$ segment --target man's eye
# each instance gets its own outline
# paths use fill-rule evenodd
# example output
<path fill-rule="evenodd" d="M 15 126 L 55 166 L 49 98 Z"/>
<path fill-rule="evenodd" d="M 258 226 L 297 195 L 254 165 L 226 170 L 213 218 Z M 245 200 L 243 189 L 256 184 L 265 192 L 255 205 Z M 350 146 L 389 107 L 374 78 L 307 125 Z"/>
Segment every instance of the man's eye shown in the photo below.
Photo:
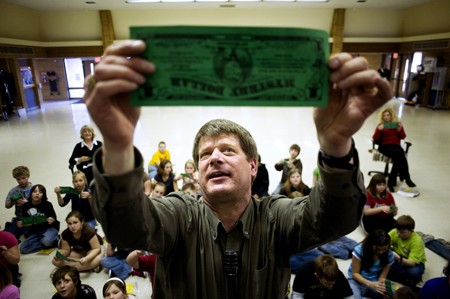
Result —
<path fill-rule="evenodd" d="M 231 148 L 226 148 L 224 151 L 224 153 L 234 153 L 235 151 Z"/>
<path fill-rule="evenodd" d="M 201 153 L 200 156 L 200 160 L 203 160 L 209 158 L 210 155 L 212 155 L 208 152 L 203 152 L 205 153 Z"/>

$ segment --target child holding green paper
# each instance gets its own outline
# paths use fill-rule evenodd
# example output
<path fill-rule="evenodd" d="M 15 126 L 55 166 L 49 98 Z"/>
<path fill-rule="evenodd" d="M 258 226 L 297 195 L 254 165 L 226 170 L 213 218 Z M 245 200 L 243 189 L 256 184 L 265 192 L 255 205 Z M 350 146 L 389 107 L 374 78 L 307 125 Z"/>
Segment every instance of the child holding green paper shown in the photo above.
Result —
<path fill-rule="evenodd" d="M 22 207 L 27 201 L 32 185 L 31 181 L 29 183 L 30 172 L 29 168 L 25 166 L 17 166 L 12 170 L 12 174 L 13 178 L 17 181 L 18 185 L 14 187 L 9 191 L 5 201 L 5 206 L 8 210 L 13 207 L 15 208 L 15 217 L 12 218 L 11 222 L 6 222 L 4 230 L 10 232 L 15 236 L 18 241 L 22 235 L 26 233 L 27 228 L 18 228 L 17 223 L 23 215 L 22 211 Z"/>
<path fill-rule="evenodd" d="M 196 193 L 198 192 L 200 188 L 198 182 L 198 170 L 193 160 L 189 159 L 190 160 L 187 160 L 184 166 L 184 173 L 182 173 L 176 176 L 175 180 L 178 181 L 178 180 L 182 180 L 182 187 L 186 184 L 190 183 L 195 185 Z"/>
<path fill-rule="evenodd" d="M 385 176 L 381 174 L 374 174 L 372 177 L 366 191 L 367 198 L 363 213 L 362 223 L 365 231 L 368 233 L 378 228 L 388 232 L 394 228 L 396 221 L 394 217 L 397 215 L 398 210 L 393 195 L 387 189 Z"/>
<path fill-rule="evenodd" d="M 19 228 L 26 227 L 30 228 L 25 238 L 20 247 L 20 252 L 24 254 L 36 252 L 42 249 L 56 247 L 59 228 L 59 222 L 52 204 L 48 200 L 45 187 L 43 185 L 37 184 L 32 187 L 28 198 L 28 202 L 23 205 L 23 213 L 24 217 L 16 223 Z"/>
<path fill-rule="evenodd" d="M 95 230 L 90 227 L 84 222 L 83 215 L 78 211 L 71 211 L 66 218 L 67 228 L 61 233 L 61 243 L 59 253 L 54 257 L 52 262 L 56 267 L 69 266 L 75 267 L 79 272 L 95 269 L 95 273 L 101 270 L 100 262 L 103 255 L 101 247 L 101 238 L 96 234 Z"/>
<path fill-rule="evenodd" d="M 57 196 L 58 204 L 62 207 L 66 206 L 71 201 L 71 211 L 78 210 L 83 216 L 85 220 L 86 224 L 95 229 L 96 221 L 93 215 L 89 200 L 91 197 L 91 193 L 88 187 L 87 179 L 84 173 L 80 171 L 75 171 L 72 176 L 72 180 L 74 188 L 73 192 L 65 189 L 70 189 L 66 187 L 61 187 L 57 186 L 54 190 Z M 62 195 L 63 191 L 67 192 L 63 198 Z"/>

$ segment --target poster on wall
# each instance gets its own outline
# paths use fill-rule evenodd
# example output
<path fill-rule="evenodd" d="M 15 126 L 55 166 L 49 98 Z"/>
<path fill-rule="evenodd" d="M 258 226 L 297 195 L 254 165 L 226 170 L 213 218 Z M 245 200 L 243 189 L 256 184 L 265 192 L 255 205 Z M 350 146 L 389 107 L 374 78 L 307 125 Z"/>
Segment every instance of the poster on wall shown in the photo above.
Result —
<path fill-rule="evenodd" d="M 24 88 L 29 88 L 34 87 L 34 81 L 32 73 L 30 67 L 21 67 L 20 70 Z"/>

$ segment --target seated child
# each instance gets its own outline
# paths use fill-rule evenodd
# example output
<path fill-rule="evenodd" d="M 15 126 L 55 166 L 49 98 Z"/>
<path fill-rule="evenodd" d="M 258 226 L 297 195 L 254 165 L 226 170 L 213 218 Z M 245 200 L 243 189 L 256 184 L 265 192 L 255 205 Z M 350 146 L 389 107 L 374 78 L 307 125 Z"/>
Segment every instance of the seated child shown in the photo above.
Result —
<path fill-rule="evenodd" d="M 8 268 L 12 276 L 12 283 L 20 289 L 21 281 L 19 275 L 19 270 L 20 254 L 17 240 L 13 234 L 9 232 L 0 230 L 0 264 L 1 264 Z"/>
<path fill-rule="evenodd" d="M 187 183 L 185 184 L 184 184 L 181 191 L 186 192 L 184 193 L 190 194 L 193 198 L 197 198 L 197 190 L 194 184 L 192 183 Z"/>
<path fill-rule="evenodd" d="M 450 261 L 448 261 L 447 266 L 443 270 L 443 274 L 446 276 L 431 279 L 425 282 L 423 286 L 420 291 L 420 295 L 422 299 L 431 299 L 450 298 Z"/>
<path fill-rule="evenodd" d="M 18 228 L 27 227 L 28 231 L 25 239 L 20 246 L 20 252 L 24 254 L 36 252 L 46 248 L 56 247 L 59 230 L 59 222 L 52 204 L 48 200 L 45 187 L 43 185 L 37 184 L 31 188 L 27 203 L 22 206 L 23 214 L 23 218 L 17 222 Z"/>
<path fill-rule="evenodd" d="M 396 221 L 393 217 L 397 215 L 398 210 L 393 195 L 387 189 L 385 176 L 380 174 L 375 174 L 371 179 L 366 191 L 367 198 L 364 208 L 362 221 L 364 229 L 368 234 L 376 228 L 382 229 L 388 232 L 393 229 Z"/>
<path fill-rule="evenodd" d="M 150 196 L 152 198 L 162 198 L 164 195 L 166 191 L 166 186 L 163 184 L 165 183 L 157 182 L 156 183 L 153 188 L 152 192 Z"/>
<path fill-rule="evenodd" d="M 102 291 L 103 297 L 105 299 L 109 298 L 118 299 L 124 299 L 133 298 L 135 297 L 130 297 L 128 296 L 125 282 L 121 279 L 115 277 L 107 280 L 103 287 Z"/>
<path fill-rule="evenodd" d="M 66 265 L 74 267 L 80 272 L 84 271 L 93 270 L 96 272 L 101 272 L 100 261 L 103 256 L 101 246 L 102 241 L 101 239 L 92 228 L 85 223 L 83 217 L 79 211 L 71 211 L 66 218 L 68 228 L 63 231 L 61 235 L 61 245 L 59 251 L 52 261 L 53 265 L 60 267 Z"/>
<path fill-rule="evenodd" d="M 389 232 L 391 239 L 391 245 L 393 252 L 394 250 L 395 261 L 390 270 L 388 277 L 389 279 L 413 288 L 422 280 L 422 276 L 425 270 L 425 264 L 426 260 L 425 251 L 425 245 L 422 238 L 414 231 L 415 225 L 414 219 L 408 215 L 403 215 L 398 218 L 394 229 Z"/>
<path fill-rule="evenodd" d="M 100 262 L 103 267 L 109 270 L 109 277 L 117 277 L 124 280 L 131 274 L 132 268 L 126 261 L 127 257 L 132 250 L 127 250 L 117 249 L 115 245 L 108 243 L 106 247 L 106 255 L 102 258 Z"/>
<path fill-rule="evenodd" d="M 283 159 L 282 159 L 278 162 L 275 165 L 275 169 L 278 171 L 282 171 L 282 174 L 281 179 L 278 185 L 274 191 L 273 193 L 274 195 L 279 194 L 280 190 L 285 182 L 286 182 L 288 178 L 288 174 L 291 170 L 295 168 L 299 170 L 300 174 L 302 173 L 303 166 L 301 160 L 297 158 L 299 155 L 301 150 L 299 145 L 295 144 L 294 144 L 290 146 L 289 153 L 289 158 Z"/>
<path fill-rule="evenodd" d="M 52 285 L 56 288 L 57 292 L 52 296 L 52 299 L 59 299 L 63 298 L 70 299 L 97 299 L 95 291 L 91 286 L 83 284 L 81 282 L 79 273 L 77 269 L 73 267 L 65 265 L 55 269 L 51 275 Z"/>
<path fill-rule="evenodd" d="M 64 199 L 61 195 L 61 187 L 55 187 L 54 191 L 57 196 L 58 203 L 61 207 L 66 206 L 71 201 L 71 211 L 78 210 L 83 216 L 86 224 L 95 229 L 96 225 L 96 221 L 93 214 L 89 201 L 91 197 L 91 192 L 88 185 L 87 179 L 84 173 L 80 171 L 75 171 L 72 176 L 72 182 L 74 187 L 80 194 L 69 193 L 65 194 Z"/>
<path fill-rule="evenodd" d="M 5 203 L 5 207 L 8 209 L 15 207 L 15 217 L 12 218 L 11 222 L 6 222 L 4 230 L 11 233 L 19 240 L 22 235 L 24 235 L 27 229 L 24 227 L 18 228 L 17 223 L 23 215 L 22 206 L 26 203 L 29 196 L 32 185 L 30 181 L 29 183 L 30 172 L 27 166 L 16 166 L 12 171 L 12 176 L 17 180 L 18 185 L 12 188 L 7 195 Z"/>
<path fill-rule="evenodd" d="M 307 261 L 303 263 L 294 279 L 292 299 L 300 299 L 304 298 L 317 299 L 337 299 L 352 298 L 353 293 L 345 276 L 339 269 L 334 257 L 330 255 L 322 255 L 313 260 Z"/>
<path fill-rule="evenodd" d="M 0 263 L 0 298 L 5 299 L 20 299 L 20 292 L 19 288 L 15 285 L 13 283 L 13 279 L 11 274 L 9 270 L 6 265 Z"/>
<path fill-rule="evenodd" d="M 284 183 L 282 188 L 281 189 L 279 194 L 282 195 L 289 196 L 292 192 L 296 191 L 300 192 L 304 196 L 310 195 L 309 194 L 311 190 L 307 185 L 302 182 L 302 179 L 300 171 L 296 167 L 289 172 L 287 181 Z"/>
<path fill-rule="evenodd" d="M 258 153 L 258 158 L 257 163 L 258 169 L 257 174 L 252 185 L 252 190 L 251 192 L 253 197 L 257 199 L 261 198 L 265 196 L 268 196 L 269 180 L 269 175 L 266 167 L 265 164 L 261 163 L 261 157 Z"/>
<path fill-rule="evenodd" d="M 127 259 L 127 263 L 135 269 L 139 269 L 140 271 L 144 271 L 148 272 L 151 284 L 153 287 L 154 281 L 154 277 L 156 261 L 156 255 L 140 250 L 134 250 L 128 255 Z"/>
<path fill-rule="evenodd" d="M 154 178 L 155 182 L 160 182 L 164 184 L 166 188 L 166 193 L 163 195 L 166 195 L 170 193 L 175 191 L 179 191 L 177 181 L 175 180 L 175 176 L 173 172 L 172 165 L 171 161 L 167 160 L 162 160 L 159 165 L 157 174 Z"/>
<path fill-rule="evenodd" d="M 366 297 L 378 299 L 385 299 L 383 295 L 386 291 L 385 280 L 391 266 L 394 261 L 394 257 L 393 253 L 390 249 L 390 237 L 386 232 L 380 229 L 377 229 L 368 234 L 361 244 L 357 245 L 354 249 L 352 255 L 352 260 L 348 272 L 348 279 L 355 299 L 360 299 Z"/>

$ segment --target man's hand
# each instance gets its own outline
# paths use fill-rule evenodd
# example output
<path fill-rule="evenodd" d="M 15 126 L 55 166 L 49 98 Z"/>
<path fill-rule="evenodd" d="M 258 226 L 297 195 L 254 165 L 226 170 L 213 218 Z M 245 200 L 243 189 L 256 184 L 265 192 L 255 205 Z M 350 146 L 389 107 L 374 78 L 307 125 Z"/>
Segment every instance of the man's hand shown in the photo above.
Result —
<path fill-rule="evenodd" d="M 360 128 L 366 119 L 376 110 L 392 98 L 392 89 L 388 81 L 380 77 L 376 70 L 368 70 L 368 64 L 367 60 L 361 57 L 353 58 L 347 53 L 339 53 L 331 57 L 328 64 L 331 70 L 330 77 L 331 84 L 330 88 L 328 105 L 323 108 L 316 108 L 314 112 L 314 119 L 321 148 L 326 154 L 336 157 L 342 157 L 349 153 L 351 146 L 351 138 Z"/>
<path fill-rule="evenodd" d="M 145 83 L 145 76 L 154 72 L 155 68 L 153 64 L 137 56 L 145 50 L 145 43 L 141 41 L 128 41 L 123 43 L 109 46 L 105 51 L 101 61 L 96 66 L 94 75 L 88 77 L 85 82 L 86 93 L 84 99 L 89 112 L 102 134 L 104 142 L 104 162 L 105 172 L 112 174 L 120 174 L 132 169 L 134 161 L 133 138 L 135 127 L 140 115 L 140 107 L 131 107 L 129 93 L 137 89 L 139 85 Z"/>

